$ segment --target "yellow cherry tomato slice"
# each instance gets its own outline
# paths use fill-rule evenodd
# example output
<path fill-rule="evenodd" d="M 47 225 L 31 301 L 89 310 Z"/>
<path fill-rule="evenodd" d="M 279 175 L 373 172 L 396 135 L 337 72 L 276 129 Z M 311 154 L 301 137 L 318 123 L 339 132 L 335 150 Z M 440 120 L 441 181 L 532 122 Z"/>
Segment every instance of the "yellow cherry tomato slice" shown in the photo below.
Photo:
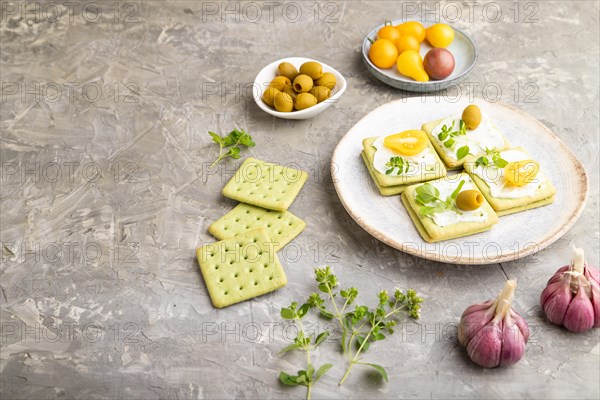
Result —
<path fill-rule="evenodd" d="M 507 183 L 511 185 L 521 187 L 534 181 L 539 171 L 539 164 L 533 160 L 520 160 L 522 161 L 509 162 L 504 169 L 504 176 Z"/>
<path fill-rule="evenodd" d="M 388 136 L 384 138 L 384 146 L 385 146 L 401 154 L 410 156 L 421 153 L 428 145 L 428 139 L 426 133 L 421 130 L 409 130 Z"/>

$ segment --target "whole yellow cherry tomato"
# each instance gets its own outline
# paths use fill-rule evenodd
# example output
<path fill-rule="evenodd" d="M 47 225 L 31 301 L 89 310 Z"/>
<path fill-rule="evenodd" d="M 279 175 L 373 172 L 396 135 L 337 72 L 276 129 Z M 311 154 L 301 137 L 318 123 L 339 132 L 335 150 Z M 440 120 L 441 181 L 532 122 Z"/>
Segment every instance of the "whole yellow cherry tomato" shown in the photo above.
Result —
<path fill-rule="evenodd" d="M 510 162 L 504 167 L 504 178 L 508 184 L 521 187 L 534 181 L 539 171 L 539 164 L 533 160 L 520 160 L 522 161 Z"/>
<path fill-rule="evenodd" d="M 402 36 L 409 35 L 415 37 L 420 43 L 424 41 L 426 36 L 426 32 L 425 29 L 421 23 L 417 21 L 409 21 L 396 26 L 396 28 Z"/>
<path fill-rule="evenodd" d="M 379 39 L 387 39 L 392 41 L 393 42 L 394 42 L 401 37 L 400 33 L 394 26 L 390 25 L 386 25 L 380 29 L 377 34 L 377 35 Z"/>
<path fill-rule="evenodd" d="M 391 40 L 387 39 L 377 39 L 371 46 L 369 50 L 369 58 L 374 65 L 380 68 L 390 68 L 395 64 L 398 57 L 398 52 L 395 45 Z"/>
<path fill-rule="evenodd" d="M 415 155 L 420 153 L 427 147 L 428 141 L 427 134 L 421 130 L 409 130 L 399 133 L 387 136 L 384 139 L 384 146 L 389 148 L 404 155 Z"/>
<path fill-rule="evenodd" d="M 454 39 L 454 30 L 449 26 L 445 24 L 439 23 L 433 25 L 426 30 L 426 37 L 431 46 L 438 48 L 446 48 L 451 44 Z"/>
<path fill-rule="evenodd" d="M 399 54 L 407 50 L 414 50 L 419 52 L 420 48 L 420 44 L 417 38 L 409 35 L 405 35 L 396 40 L 395 44 Z"/>
<path fill-rule="evenodd" d="M 424 82 L 428 82 L 429 78 L 428 74 L 424 70 L 422 58 L 418 52 L 414 50 L 407 50 L 398 56 L 396 65 L 399 72 L 404 75 L 412 78 L 417 81 Z"/>

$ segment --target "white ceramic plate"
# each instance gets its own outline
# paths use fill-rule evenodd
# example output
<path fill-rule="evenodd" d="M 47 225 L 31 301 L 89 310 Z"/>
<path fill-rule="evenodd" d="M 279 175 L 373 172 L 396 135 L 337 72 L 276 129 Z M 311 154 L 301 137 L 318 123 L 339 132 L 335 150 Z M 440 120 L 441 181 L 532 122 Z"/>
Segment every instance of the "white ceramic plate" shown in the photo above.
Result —
<path fill-rule="evenodd" d="M 319 114 L 333 104 L 339 101 L 339 99 L 345 91 L 347 87 L 347 83 L 343 76 L 336 70 L 330 66 L 320 61 L 308 58 L 298 57 L 288 57 L 273 62 L 262 69 L 258 74 L 253 85 L 253 96 L 258 106 L 264 111 L 279 118 L 300 120 L 311 118 Z M 262 101 L 262 96 L 264 92 L 269 86 L 270 82 L 275 78 L 277 69 L 280 63 L 285 62 L 292 63 L 298 70 L 302 64 L 309 61 L 315 61 L 320 63 L 323 68 L 323 72 L 329 72 L 334 74 L 337 82 L 336 87 L 332 90 L 330 98 L 312 107 L 303 110 L 286 113 L 277 111 Z"/>
<path fill-rule="evenodd" d="M 452 53 L 455 59 L 455 68 L 451 75 L 442 80 L 431 80 L 428 82 L 418 82 L 399 73 L 395 66 L 388 69 L 382 69 L 375 66 L 369 59 L 368 54 L 371 44 L 368 39 L 375 39 L 378 31 L 385 25 L 381 24 L 366 35 L 363 41 L 362 48 L 363 59 L 369 70 L 376 78 L 393 87 L 408 91 L 419 92 L 432 92 L 442 90 L 455 85 L 463 81 L 468 75 L 475 65 L 477 60 L 477 51 L 475 45 L 468 35 L 459 30 L 453 26 L 455 37 L 453 41 L 447 49 Z M 424 58 L 427 52 L 433 48 L 425 41 L 421 43 L 420 52 L 422 58 Z M 395 26 L 400 24 L 405 21 L 400 20 L 396 20 L 391 23 Z M 434 23 L 426 22 L 422 25 L 427 28 Z"/>
<path fill-rule="evenodd" d="M 518 109 L 499 103 L 475 102 L 507 137 L 512 146 L 524 146 L 539 163 L 543 171 L 552 181 L 557 190 L 554 203 L 540 208 L 501 217 L 497 225 L 487 232 L 432 244 L 423 241 L 398 196 L 385 197 L 380 195 L 369 174 L 360 155 L 363 138 L 395 133 L 410 129 L 419 129 L 423 123 L 461 112 L 469 103 L 466 99 L 453 103 L 440 101 L 434 97 L 420 97 L 399 100 L 383 105 L 366 115 L 341 139 L 334 152 L 331 166 L 336 190 L 345 208 L 355 221 L 374 237 L 399 250 L 428 259 L 457 264 L 490 264 L 512 260 L 532 254 L 548 246 L 562 236 L 577 220 L 584 208 L 588 190 L 588 178 L 581 163 L 559 138 L 540 122 Z"/>

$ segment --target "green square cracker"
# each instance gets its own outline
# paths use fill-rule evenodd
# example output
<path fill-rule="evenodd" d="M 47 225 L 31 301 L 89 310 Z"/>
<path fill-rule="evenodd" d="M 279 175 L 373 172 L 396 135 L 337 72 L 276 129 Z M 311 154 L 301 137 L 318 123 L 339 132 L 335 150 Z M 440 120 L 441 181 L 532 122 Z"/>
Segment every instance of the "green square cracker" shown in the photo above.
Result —
<path fill-rule="evenodd" d="M 410 185 L 402 185 L 383 187 L 378 181 L 375 174 L 376 172 L 366 156 L 364 151 L 362 151 L 361 156 L 365 164 L 374 183 L 382 196 L 388 196 L 397 195 L 403 192 L 405 188 Z"/>
<path fill-rule="evenodd" d="M 399 194 L 408 185 L 415 183 L 436 179 L 446 176 L 446 168 L 433 147 L 430 142 L 427 143 L 435 158 L 436 162 L 436 168 L 432 171 L 427 171 L 416 176 L 389 176 L 376 171 L 373 166 L 373 162 L 376 150 L 372 145 L 379 137 L 371 137 L 369 138 L 365 138 L 362 143 L 365 161 L 370 172 L 378 187 L 393 187 L 392 194 Z M 402 189 L 398 191 L 400 185 Z M 381 190 L 379 191 L 385 195 Z"/>
<path fill-rule="evenodd" d="M 274 251 L 278 251 L 302 232 L 306 226 L 305 222 L 288 211 L 278 211 L 268 210 L 244 203 L 240 203 L 225 215 L 210 225 L 208 229 L 209 233 L 220 240 L 227 239 L 237 235 L 243 233 L 262 227 L 265 229 L 272 242 L 276 243 Z"/>
<path fill-rule="evenodd" d="M 477 156 L 466 157 L 464 166 L 465 170 L 471 177 L 481 192 L 499 216 L 508 215 L 548 205 L 553 203 L 556 191 L 550 180 L 546 180 L 544 189 L 538 191 L 535 196 L 531 196 L 518 198 L 497 198 L 492 196 L 490 188 L 487 182 L 473 172 L 476 165 Z M 519 150 L 529 154 L 524 148 L 519 146 L 511 149 Z"/>
<path fill-rule="evenodd" d="M 276 211 L 286 211 L 292 203 L 309 177 L 306 172 L 248 157 L 242 164 L 235 174 L 222 190 L 224 196 L 241 202 Z"/>
<path fill-rule="evenodd" d="M 438 142 L 437 138 L 433 136 L 433 131 L 435 127 L 442 123 L 445 118 L 442 118 L 437 120 L 423 124 L 421 129 L 426 132 L 430 140 L 436 151 L 446 166 L 450 170 L 458 170 L 462 169 L 465 159 L 455 160 L 448 158 L 443 149 L 441 144 Z M 506 149 L 510 147 L 510 144 L 504 135 L 501 133 L 504 140 L 504 145 L 501 149 Z"/>
<path fill-rule="evenodd" d="M 461 222 L 443 227 L 437 226 L 430 217 L 418 215 L 421 207 L 415 200 L 415 189 L 421 185 L 421 183 L 409 186 L 402 194 L 401 199 L 422 238 L 426 241 L 432 243 L 470 235 L 483 232 L 492 228 L 498 221 L 498 216 L 487 201 L 484 201 L 480 209 L 489 215 L 489 220 L 485 222 Z M 462 173 L 451 178 L 457 181 L 464 179 L 470 181 L 469 174 Z M 477 187 L 473 183 L 474 191 Z"/>
<path fill-rule="evenodd" d="M 228 239 L 206 245 L 197 249 L 196 254 L 205 283 L 213 305 L 217 308 L 221 308 L 265 294 L 281 288 L 287 284 L 287 278 L 279 261 L 267 233 L 262 227 L 253 231 L 247 232 Z"/>

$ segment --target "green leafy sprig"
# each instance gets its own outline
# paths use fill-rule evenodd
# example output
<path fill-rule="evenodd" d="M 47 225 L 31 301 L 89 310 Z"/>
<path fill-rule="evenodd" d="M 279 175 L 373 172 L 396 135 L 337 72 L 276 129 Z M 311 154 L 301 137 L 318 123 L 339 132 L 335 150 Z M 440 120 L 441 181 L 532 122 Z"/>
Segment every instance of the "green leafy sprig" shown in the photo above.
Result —
<path fill-rule="evenodd" d="M 354 310 L 350 311 L 349 307 L 356 301 L 358 294 L 358 289 L 353 287 L 346 289 L 338 289 L 339 283 L 329 266 L 328 267 L 315 269 L 316 279 L 319 291 L 327 295 L 326 300 L 322 298 L 319 293 L 313 293 L 309 298 L 308 303 L 320 311 L 322 317 L 338 321 L 342 333 L 341 338 L 341 347 L 348 364 L 347 368 L 339 383 L 341 386 L 348 377 L 354 365 L 358 364 L 368 366 L 378 371 L 387 383 L 388 379 L 385 368 L 380 365 L 363 361 L 361 355 L 369 349 L 371 343 L 386 339 L 385 333 L 393 334 L 397 316 L 404 314 L 416 320 L 419 316 L 420 304 L 423 300 L 411 288 L 404 293 L 400 289 L 395 290 L 392 300 L 386 291 L 379 292 L 377 305 L 374 309 L 364 305 L 355 305 Z"/>
<path fill-rule="evenodd" d="M 386 175 L 389 175 L 393 173 L 396 168 L 398 170 L 397 174 L 399 175 L 408 172 L 410 165 L 411 164 L 400 156 L 392 156 L 388 162 L 384 165 L 388 168 L 386 171 Z"/>
<path fill-rule="evenodd" d="M 483 166 L 493 166 L 500 169 L 505 168 L 508 162 L 502 158 L 499 151 L 495 149 L 490 149 L 486 148 L 486 155 L 479 157 L 476 161 L 476 166 L 482 165 Z M 491 157 L 491 162 L 490 160 Z"/>
<path fill-rule="evenodd" d="M 451 195 L 444 199 L 440 198 L 440 193 L 438 189 L 429 183 L 426 183 L 416 188 L 416 195 L 415 199 L 421 206 L 418 213 L 422 216 L 430 216 L 436 213 L 452 210 L 460 214 L 462 214 L 456 207 L 455 201 L 463 186 L 466 181 L 462 180 L 461 181 Z"/>
<path fill-rule="evenodd" d="M 310 352 L 326 340 L 330 333 L 329 331 L 325 331 L 314 337 L 306 334 L 302 324 L 302 318 L 307 314 L 312 304 L 306 303 L 298 308 L 298 303 L 292 302 L 289 307 L 281 309 L 281 317 L 287 320 L 292 320 L 298 325 L 298 333 L 293 343 L 281 350 L 280 355 L 293 350 L 306 351 L 307 364 L 306 369 L 297 371 L 297 375 L 291 375 L 282 371 L 279 375 L 279 380 L 284 384 L 291 386 L 301 385 L 307 387 L 307 400 L 310 399 L 312 387 L 333 365 L 328 363 L 321 365 L 316 371 L 311 362 Z"/>
<path fill-rule="evenodd" d="M 455 138 L 458 136 L 466 136 L 466 125 L 463 120 L 460 120 L 459 126 L 459 130 L 454 130 L 455 122 L 454 120 L 449 128 L 445 123 L 442 127 L 441 131 L 438 135 L 438 139 L 443 142 L 443 145 L 447 148 L 451 148 L 455 143 Z M 468 145 L 464 145 L 457 149 L 456 155 L 459 160 L 465 157 L 469 154 L 470 149 Z"/>
<path fill-rule="evenodd" d="M 215 161 L 211 165 L 211 167 L 215 165 L 222 160 L 228 157 L 235 159 L 240 159 L 240 146 L 251 147 L 256 146 L 251 137 L 245 130 L 236 128 L 226 136 L 222 137 L 216 133 L 211 131 L 207 132 L 212 137 L 213 141 L 219 145 L 219 155 Z"/>

